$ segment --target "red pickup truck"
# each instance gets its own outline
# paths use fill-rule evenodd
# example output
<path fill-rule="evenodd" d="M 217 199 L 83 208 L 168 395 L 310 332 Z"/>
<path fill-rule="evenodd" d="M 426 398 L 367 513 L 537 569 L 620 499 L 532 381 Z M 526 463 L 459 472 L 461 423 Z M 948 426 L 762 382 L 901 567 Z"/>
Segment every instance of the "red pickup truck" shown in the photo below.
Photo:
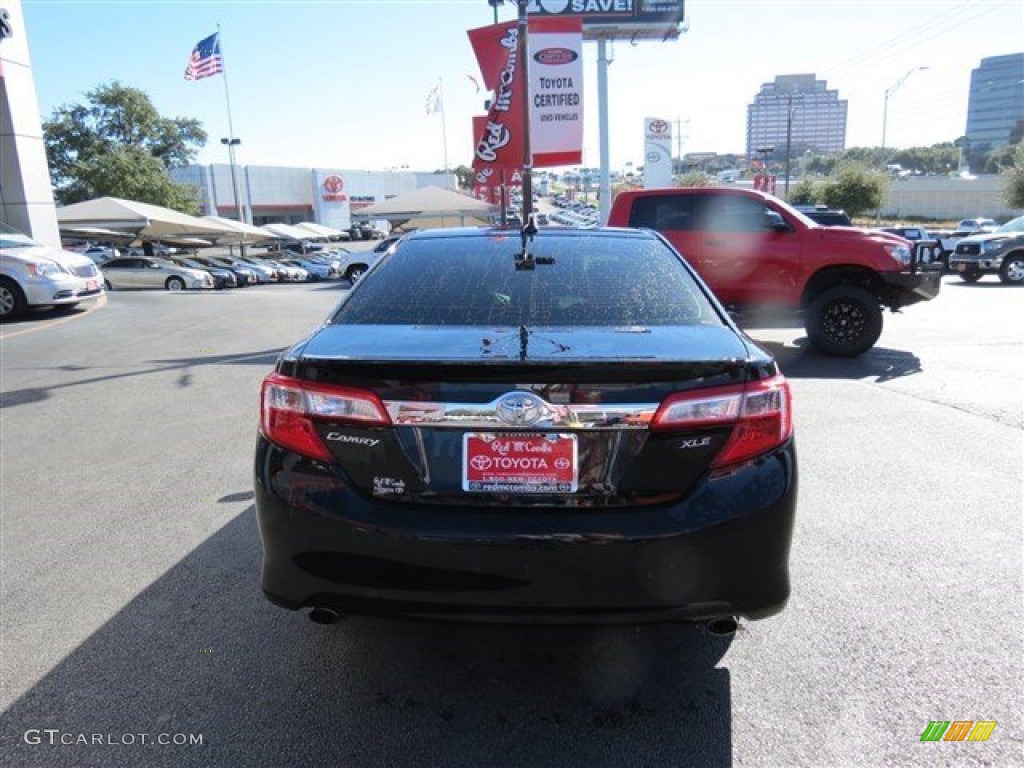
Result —
<path fill-rule="evenodd" d="M 746 325 L 778 317 L 802 317 L 810 342 L 819 351 L 836 356 L 856 356 L 872 348 L 882 332 L 884 306 L 894 310 L 938 296 L 942 272 L 918 267 L 908 240 L 886 233 L 855 228 L 820 226 L 780 199 L 760 192 L 734 188 L 705 187 L 631 190 L 619 193 L 612 204 L 608 226 L 656 229 L 688 260 L 724 305 L 736 312 L 739 322 Z"/>

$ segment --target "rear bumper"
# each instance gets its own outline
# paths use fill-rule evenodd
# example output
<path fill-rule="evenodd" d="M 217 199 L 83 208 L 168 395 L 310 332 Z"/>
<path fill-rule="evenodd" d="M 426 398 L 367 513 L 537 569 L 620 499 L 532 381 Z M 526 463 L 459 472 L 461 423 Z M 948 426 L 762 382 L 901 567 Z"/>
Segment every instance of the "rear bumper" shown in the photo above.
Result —
<path fill-rule="evenodd" d="M 286 608 L 329 607 L 343 613 L 378 614 L 468 621 L 579 624 L 699 621 L 729 614 L 757 620 L 783 609 L 790 591 L 788 565 L 797 491 L 794 443 L 727 476 L 703 480 L 685 499 L 671 504 L 620 509 L 520 511 L 491 507 L 454 509 L 424 505 L 381 503 L 358 494 L 335 469 L 301 459 L 260 438 L 256 454 L 256 504 L 263 547 L 262 587 L 269 600 Z"/>

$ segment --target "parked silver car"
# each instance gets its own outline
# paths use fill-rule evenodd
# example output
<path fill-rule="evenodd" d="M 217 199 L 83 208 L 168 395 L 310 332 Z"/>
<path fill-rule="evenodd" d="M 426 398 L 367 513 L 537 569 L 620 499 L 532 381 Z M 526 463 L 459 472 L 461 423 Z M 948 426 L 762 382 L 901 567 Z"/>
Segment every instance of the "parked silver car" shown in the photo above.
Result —
<path fill-rule="evenodd" d="M 209 272 L 181 266 L 165 260 L 151 257 L 123 257 L 109 260 L 103 263 L 104 282 L 107 289 L 130 289 L 163 288 L 170 291 L 179 291 L 185 289 L 212 289 L 215 283 Z"/>

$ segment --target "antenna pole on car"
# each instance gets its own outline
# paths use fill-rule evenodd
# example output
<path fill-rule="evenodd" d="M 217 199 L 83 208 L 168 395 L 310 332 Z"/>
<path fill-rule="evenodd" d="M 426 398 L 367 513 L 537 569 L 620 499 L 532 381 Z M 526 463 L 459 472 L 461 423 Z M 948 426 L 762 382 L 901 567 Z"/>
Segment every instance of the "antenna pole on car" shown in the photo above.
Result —
<path fill-rule="evenodd" d="M 525 226 L 532 214 L 532 151 L 530 137 L 530 123 L 528 21 L 527 0 L 517 0 L 518 16 L 518 60 L 520 68 L 522 107 L 522 152 L 523 162 L 522 185 L 522 220 Z"/>

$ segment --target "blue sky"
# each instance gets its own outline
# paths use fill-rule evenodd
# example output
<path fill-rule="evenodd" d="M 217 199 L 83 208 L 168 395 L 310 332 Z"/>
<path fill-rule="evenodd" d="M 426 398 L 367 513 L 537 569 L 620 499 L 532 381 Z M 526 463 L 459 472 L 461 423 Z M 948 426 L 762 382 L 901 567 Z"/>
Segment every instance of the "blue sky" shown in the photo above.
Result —
<path fill-rule="evenodd" d="M 485 0 L 353 0 L 269 2 L 22 0 L 41 113 L 45 119 L 59 105 L 81 101 L 86 92 L 113 79 L 147 91 L 163 115 L 197 117 L 212 139 L 200 156 L 200 162 L 227 162 L 218 138 L 228 135 L 224 83 L 220 76 L 187 83 L 182 74 L 194 44 L 221 27 L 235 132 L 242 140 L 237 160 L 244 164 L 379 170 L 406 166 L 419 171 L 443 166 L 445 133 L 450 165 L 471 162 L 471 115 L 481 113 L 484 94 L 477 94 L 468 75 L 479 75 L 465 30 L 491 23 L 494 14 Z M 685 7 L 690 29 L 675 42 L 614 42 L 609 73 L 612 167 L 642 162 L 644 116 L 682 121 L 684 151 L 744 151 L 746 107 L 762 85 L 779 74 L 815 73 L 849 101 L 848 147 L 880 144 L 884 91 L 913 67 L 930 67 L 911 76 L 889 100 L 887 145 L 900 147 L 952 140 L 964 132 L 970 72 L 983 57 L 1024 51 L 1024 4 L 1018 0 L 857 0 L 689 0 Z M 586 111 L 584 164 L 598 166 L 596 43 L 584 44 Z M 444 92 L 443 117 L 425 114 L 426 96 L 440 78 Z M 501 21 L 515 17 L 514 4 L 499 10 Z"/>

